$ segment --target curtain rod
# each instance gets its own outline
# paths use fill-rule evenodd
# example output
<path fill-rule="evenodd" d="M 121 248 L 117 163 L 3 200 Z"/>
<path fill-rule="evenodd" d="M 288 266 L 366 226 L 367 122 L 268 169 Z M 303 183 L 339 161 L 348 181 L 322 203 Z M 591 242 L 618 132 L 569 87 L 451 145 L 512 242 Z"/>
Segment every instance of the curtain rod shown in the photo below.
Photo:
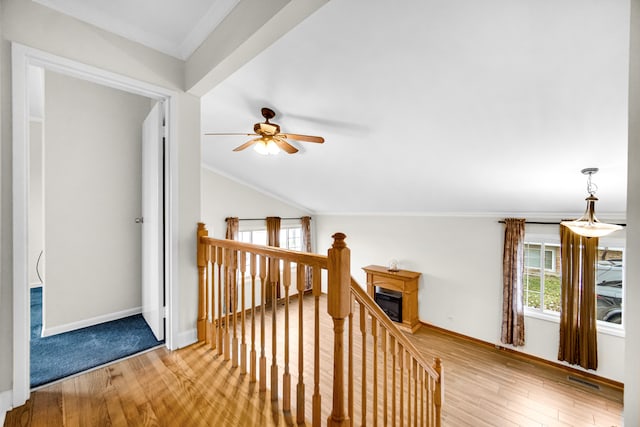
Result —
<path fill-rule="evenodd" d="M 237 220 L 242 221 L 266 221 L 266 218 L 240 218 Z M 304 217 L 285 217 L 283 218 L 279 218 L 282 220 L 299 220 Z"/>
<path fill-rule="evenodd" d="M 549 222 L 541 221 L 525 221 L 525 224 L 529 224 L 548 225 L 558 225 L 560 224 L 559 220 L 558 222 L 548 221 Z M 620 223 L 619 223 L 615 225 L 625 226 L 626 228 L 626 224 Z M 498 223 L 503 223 L 504 225 L 505 221 L 503 220 L 499 220 Z"/>

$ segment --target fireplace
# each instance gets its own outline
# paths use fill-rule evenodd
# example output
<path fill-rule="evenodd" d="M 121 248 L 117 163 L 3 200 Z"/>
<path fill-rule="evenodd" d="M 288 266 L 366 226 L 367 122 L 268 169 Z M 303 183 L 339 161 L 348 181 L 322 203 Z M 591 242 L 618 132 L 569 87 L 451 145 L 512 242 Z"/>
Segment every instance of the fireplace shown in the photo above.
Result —
<path fill-rule="evenodd" d="M 378 288 L 375 294 L 374 300 L 387 315 L 392 320 L 396 322 L 402 322 L 402 293 L 386 289 Z"/>

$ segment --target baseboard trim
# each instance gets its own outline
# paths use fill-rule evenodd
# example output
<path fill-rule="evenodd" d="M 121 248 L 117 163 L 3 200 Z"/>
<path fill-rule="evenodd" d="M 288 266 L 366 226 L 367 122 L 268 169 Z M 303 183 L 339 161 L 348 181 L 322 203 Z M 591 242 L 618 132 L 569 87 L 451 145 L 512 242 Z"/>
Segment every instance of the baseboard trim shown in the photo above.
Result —
<path fill-rule="evenodd" d="M 87 327 L 92 326 L 114 320 L 142 313 L 142 307 L 136 307 L 134 308 L 112 313 L 106 314 L 83 320 L 66 324 L 48 328 L 43 327 L 41 336 L 46 337 Z"/>
<path fill-rule="evenodd" d="M 621 391 L 624 391 L 624 384 L 620 382 L 568 366 L 561 363 L 548 360 L 543 358 L 506 347 L 500 344 L 495 344 L 436 326 L 422 321 L 419 322 L 425 327 L 430 328 L 455 337 L 476 343 L 476 344 L 492 348 L 497 350 L 506 352 L 515 357 L 523 359 L 557 369 L 564 371 L 568 375 L 572 375 L 584 378 L 589 380 L 595 382 L 615 388 Z"/>
<path fill-rule="evenodd" d="M 195 343 L 198 341 L 197 334 L 197 330 L 196 328 L 181 332 L 178 335 L 177 344 L 176 349 L 183 348 Z"/>
<path fill-rule="evenodd" d="M 5 421 L 6 413 L 12 409 L 12 393 L 11 389 L 6 391 L 0 392 L 0 426 L 3 426 Z"/>

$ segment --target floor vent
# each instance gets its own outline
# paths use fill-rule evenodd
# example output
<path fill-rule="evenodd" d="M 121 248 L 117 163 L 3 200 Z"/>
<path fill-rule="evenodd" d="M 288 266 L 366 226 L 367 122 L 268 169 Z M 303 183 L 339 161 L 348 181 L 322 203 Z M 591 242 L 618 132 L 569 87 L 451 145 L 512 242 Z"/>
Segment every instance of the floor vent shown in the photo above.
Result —
<path fill-rule="evenodd" d="M 584 379 L 572 376 L 568 376 L 567 379 L 570 381 L 581 384 L 594 389 L 599 390 L 600 390 L 600 386 L 597 384 L 591 382 Z"/>

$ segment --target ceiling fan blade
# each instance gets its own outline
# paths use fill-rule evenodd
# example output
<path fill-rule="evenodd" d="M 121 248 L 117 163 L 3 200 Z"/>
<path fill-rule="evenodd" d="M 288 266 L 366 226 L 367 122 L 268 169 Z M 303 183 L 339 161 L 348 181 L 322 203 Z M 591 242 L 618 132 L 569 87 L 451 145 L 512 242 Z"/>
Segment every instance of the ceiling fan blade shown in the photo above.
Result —
<path fill-rule="evenodd" d="M 214 136 L 234 136 L 238 135 L 245 136 L 258 136 L 257 134 L 253 133 L 216 133 L 208 132 L 203 135 Z"/>
<path fill-rule="evenodd" d="M 295 134 L 287 133 L 281 133 L 280 135 L 286 138 L 301 141 L 317 143 L 323 143 L 324 141 L 324 137 Z"/>
<path fill-rule="evenodd" d="M 298 150 L 283 139 L 278 137 L 274 137 L 273 140 L 276 144 L 281 149 L 289 154 L 292 154 L 298 152 Z"/>
<path fill-rule="evenodd" d="M 260 141 L 263 138 L 259 137 L 261 138 L 256 138 L 249 141 L 239 146 L 232 150 L 235 152 L 243 150 Z"/>

